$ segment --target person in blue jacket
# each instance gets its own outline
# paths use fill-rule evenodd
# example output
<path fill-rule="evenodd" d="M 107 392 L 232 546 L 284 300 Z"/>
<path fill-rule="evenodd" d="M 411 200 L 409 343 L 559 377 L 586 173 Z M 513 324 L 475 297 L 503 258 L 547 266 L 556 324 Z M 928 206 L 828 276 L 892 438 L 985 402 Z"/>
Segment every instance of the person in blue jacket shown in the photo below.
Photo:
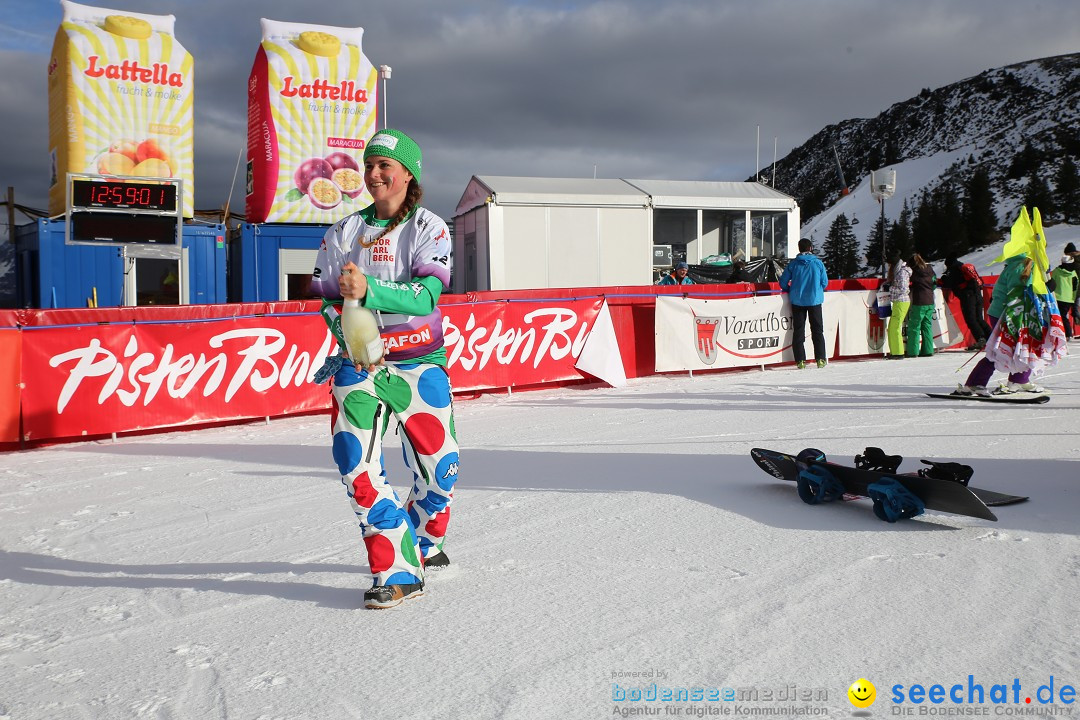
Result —
<path fill-rule="evenodd" d="M 782 293 L 787 294 L 790 300 L 793 329 L 792 349 L 797 368 L 802 369 L 806 367 L 804 342 L 806 321 L 809 317 L 816 364 L 819 369 L 827 365 L 827 354 L 824 340 L 822 307 L 824 300 L 824 291 L 828 283 L 827 273 L 823 262 L 814 254 L 811 241 L 804 238 L 798 242 L 799 254 L 789 262 L 782 274 L 779 282 Z"/>
<path fill-rule="evenodd" d="M 688 275 L 688 264 L 685 262 L 678 262 L 675 266 L 673 270 L 656 283 L 656 285 L 681 285 L 694 284 L 694 282 Z"/>

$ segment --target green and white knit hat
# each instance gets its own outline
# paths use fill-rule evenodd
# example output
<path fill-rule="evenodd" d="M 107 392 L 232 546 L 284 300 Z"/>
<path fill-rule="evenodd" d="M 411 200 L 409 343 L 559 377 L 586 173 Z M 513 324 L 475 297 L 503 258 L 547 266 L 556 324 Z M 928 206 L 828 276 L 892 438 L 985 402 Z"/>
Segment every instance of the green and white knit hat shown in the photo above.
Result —
<path fill-rule="evenodd" d="M 416 142 L 403 132 L 393 129 L 384 129 L 375 133 L 367 144 L 363 156 L 365 160 L 372 156 L 384 156 L 399 161 L 420 183 L 422 167 L 422 153 Z"/>

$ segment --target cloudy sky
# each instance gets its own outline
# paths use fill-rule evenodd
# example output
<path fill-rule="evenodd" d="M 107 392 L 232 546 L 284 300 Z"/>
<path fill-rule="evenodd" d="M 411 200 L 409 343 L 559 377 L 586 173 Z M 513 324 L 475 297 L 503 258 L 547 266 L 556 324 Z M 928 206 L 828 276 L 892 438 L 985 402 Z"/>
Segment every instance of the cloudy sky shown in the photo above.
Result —
<path fill-rule="evenodd" d="M 296 0 L 114 0 L 84 3 L 119 10 L 176 15 L 176 36 L 195 59 L 195 207 L 218 208 L 226 202 L 238 154 L 246 143 L 246 82 L 261 38 L 259 19 L 365 28 L 363 51 L 373 63 L 393 66 L 387 93 L 389 122 L 416 137 L 424 151 L 425 205 L 449 218 L 472 175 L 741 180 L 753 174 L 759 125 L 761 165 L 771 163 L 775 136 L 780 157 L 825 126 L 851 117 L 868 117 L 914 95 L 1010 63 L 1080 51 L 1080 1 L 1067 0 L 661 0 L 655 2 L 570 0 L 395 0 L 379 3 L 354 0 L 315 4 Z M 15 186 L 17 202 L 45 209 L 48 172 L 46 66 L 61 16 L 60 0 L 0 0 L 0 189 Z M 243 205 L 242 178 L 231 197 L 234 208 Z"/>

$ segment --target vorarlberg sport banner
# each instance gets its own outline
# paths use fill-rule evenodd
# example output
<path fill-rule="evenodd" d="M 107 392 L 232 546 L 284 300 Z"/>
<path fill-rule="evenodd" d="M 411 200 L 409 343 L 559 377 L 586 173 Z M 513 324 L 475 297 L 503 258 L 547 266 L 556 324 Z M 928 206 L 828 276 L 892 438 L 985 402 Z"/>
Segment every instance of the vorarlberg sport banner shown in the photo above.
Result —
<path fill-rule="evenodd" d="M 655 319 L 655 371 L 662 372 L 730 368 L 793 362 L 791 308 L 786 295 L 772 295 L 765 297 L 712 300 L 667 296 L 657 296 Z M 838 350 L 840 356 L 856 356 L 884 352 L 884 326 L 872 308 L 873 292 L 865 290 L 826 292 L 823 307 L 823 330 L 827 352 L 830 358 Z M 934 320 L 935 347 L 940 348 L 949 345 L 950 331 L 956 332 L 955 322 L 946 310 L 939 289 L 936 293 Z M 805 335 L 805 357 L 813 359 L 814 353 L 808 320 Z"/>
<path fill-rule="evenodd" d="M 712 369 L 773 364 L 793 360 L 791 307 L 781 296 L 712 300 L 658 296 L 656 304 L 656 371 Z M 826 347 L 831 350 L 835 345 L 838 326 L 836 293 L 827 293 L 823 310 Z M 813 351 L 807 322 L 806 345 L 808 358 L 813 358 Z"/>

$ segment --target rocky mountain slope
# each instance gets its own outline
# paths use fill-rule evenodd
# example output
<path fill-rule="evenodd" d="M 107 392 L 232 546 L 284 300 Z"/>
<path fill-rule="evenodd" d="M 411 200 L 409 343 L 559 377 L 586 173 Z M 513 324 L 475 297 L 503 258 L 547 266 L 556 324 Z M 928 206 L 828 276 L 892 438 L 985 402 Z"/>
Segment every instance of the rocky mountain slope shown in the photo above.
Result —
<path fill-rule="evenodd" d="M 919 179 L 930 190 L 944 182 L 954 182 L 958 190 L 976 168 L 985 167 L 989 173 L 1001 222 L 1007 224 L 1033 174 L 1041 176 L 1053 191 L 1056 173 L 1065 157 L 1080 158 L 1080 53 L 1036 60 L 985 71 L 979 75 L 934 90 L 924 89 L 918 96 L 895 104 L 874 118 L 846 120 L 823 129 L 776 163 L 776 188 L 793 196 L 800 202 L 804 227 L 840 200 L 842 188 L 837 170 L 837 155 L 848 187 L 854 188 L 874 170 L 918 158 L 950 154 L 956 157 L 929 180 Z M 771 176 L 771 169 L 762 169 L 762 175 Z"/>

